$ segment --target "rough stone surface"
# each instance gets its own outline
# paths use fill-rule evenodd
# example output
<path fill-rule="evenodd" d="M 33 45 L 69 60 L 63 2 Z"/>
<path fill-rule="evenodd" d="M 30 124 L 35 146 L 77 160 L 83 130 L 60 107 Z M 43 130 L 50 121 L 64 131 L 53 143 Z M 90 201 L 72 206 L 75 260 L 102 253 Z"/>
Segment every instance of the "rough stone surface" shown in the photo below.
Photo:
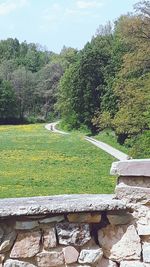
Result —
<path fill-rule="evenodd" d="M 69 222 L 80 223 L 99 223 L 101 220 L 101 215 L 99 214 L 83 213 L 76 213 L 72 214 L 68 214 L 67 217 Z"/>
<path fill-rule="evenodd" d="M 99 260 L 102 259 L 103 255 L 103 253 L 102 249 L 98 248 L 96 249 L 91 249 L 87 250 L 85 249 L 81 250 L 79 258 L 79 263 L 84 264 L 93 264 Z"/>
<path fill-rule="evenodd" d="M 4 233 L 4 231 L 2 227 L 1 226 L 0 224 L 0 241 L 1 243 Z"/>
<path fill-rule="evenodd" d="M 49 229 L 44 229 L 43 239 L 44 249 L 47 249 L 45 250 L 56 247 L 57 245 L 56 232 L 54 227 Z"/>
<path fill-rule="evenodd" d="M 5 255 L 4 254 L 0 254 L 0 266 L 2 266 L 2 264 L 5 258 Z"/>
<path fill-rule="evenodd" d="M 40 220 L 39 221 L 40 224 L 46 224 L 56 222 L 60 222 L 66 219 L 63 217 L 65 216 L 61 215 L 59 216 L 55 216 L 47 218 Z"/>
<path fill-rule="evenodd" d="M 138 178 L 138 176 L 128 177 L 129 176 L 124 177 L 120 176 L 118 179 L 118 183 L 121 184 L 121 183 L 126 185 L 128 186 L 141 187 L 150 188 L 150 177 L 143 177 L 139 176 Z"/>
<path fill-rule="evenodd" d="M 146 242 L 144 242 L 143 246 L 142 244 L 143 257 L 143 261 L 146 263 L 150 263 L 150 243 Z"/>
<path fill-rule="evenodd" d="M 10 199 L 0 199 L 0 217 L 17 216 L 26 216 L 44 215 L 48 214 L 48 215 L 68 213 L 75 212 L 83 212 L 111 210 L 127 210 L 126 204 L 122 201 L 113 199 L 115 195 L 111 195 L 91 194 L 85 194 L 83 195 L 65 195 L 61 196 L 39 197 L 26 198 Z"/>
<path fill-rule="evenodd" d="M 16 233 L 11 227 L 7 227 L 9 228 L 5 229 L 5 234 L 4 232 L 3 238 L 0 245 L 0 253 L 3 253 L 9 251 L 13 245 L 16 238 Z"/>
<path fill-rule="evenodd" d="M 38 254 L 37 254 L 36 258 L 38 266 L 39 267 L 48 267 L 59 266 L 64 264 L 64 257 L 62 252 L 57 252 L 53 251 L 51 252 L 42 252 Z"/>
<path fill-rule="evenodd" d="M 20 230 L 30 230 L 35 228 L 39 226 L 38 222 L 36 221 L 16 221 L 15 229 Z"/>
<path fill-rule="evenodd" d="M 68 247 L 63 248 L 64 257 L 65 261 L 66 264 L 70 264 L 78 262 L 77 261 L 79 256 L 79 252 L 73 247 L 72 246 L 68 246 Z"/>
<path fill-rule="evenodd" d="M 99 230 L 98 235 L 99 242 L 101 247 L 102 247 L 104 254 L 105 257 L 115 261 L 119 262 L 123 260 L 139 260 L 141 255 L 141 246 L 140 239 L 138 235 L 134 226 L 133 225 L 127 226 L 121 225 L 123 226 L 118 226 L 108 225 L 108 226 Z"/>
<path fill-rule="evenodd" d="M 17 238 L 13 247 L 11 251 L 10 256 L 12 258 L 29 258 L 34 256 L 39 252 L 40 246 L 41 233 L 38 231 L 34 231 L 30 232 L 23 232 L 18 234 Z"/>
<path fill-rule="evenodd" d="M 123 261 L 122 263 L 121 261 L 120 267 L 146 267 L 144 263 L 137 261 Z"/>
<path fill-rule="evenodd" d="M 59 244 L 64 245 L 70 245 L 81 246 L 88 242 L 91 238 L 90 233 L 90 228 L 88 224 L 63 223 L 60 223 L 56 225 L 57 232 L 59 243 Z"/>
<path fill-rule="evenodd" d="M 109 221 L 110 224 L 115 225 L 120 225 L 129 224 L 133 219 L 132 215 L 128 213 L 127 214 L 123 214 L 119 215 L 118 214 L 114 215 L 109 215 L 108 213 L 107 217 Z"/>
<path fill-rule="evenodd" d="M 139 202 L 143 204 L 150 203 L 150 188 L 136 187 L 128 186 L 124 184 L 120 184 L 116 186 L 115 190 L 116 198 L 122 200 L 126 201 L 126 203 L 137 203 Z"/>
<path fill-rule="evenodd" d="M 8 260 L 4 263 L 4 267 L 36 267 L 36 266 L 30 263 L 25 262 L 16 260 L 8 259 L 10 260 Z"/>
<path fill-rule="evenodd" d="M 150 177 L 150 159 L 140 160 L 142 159 L 137 160 L 137 159 L 135 160 L 130 160 L 114 162 L 112 165 L 110 173 L 113 175 L 126 176 L 146 176 Z"/>
<path fill-rule="evenodd" d="M 134 211 L 133 215 L 135 219 L 137 226 L 137 230 L 139 235 L 141 236 L 150 235 L 150 206 L 139 205 L 135 205 L 134 207 Z"/>
<path fill-rule="evenodd" d="M 103 256 L 103 258 L 99 260 L 95 267 L 118 267 L 118 265 L 114 262 L 108 259 L 105 259 Z"/>

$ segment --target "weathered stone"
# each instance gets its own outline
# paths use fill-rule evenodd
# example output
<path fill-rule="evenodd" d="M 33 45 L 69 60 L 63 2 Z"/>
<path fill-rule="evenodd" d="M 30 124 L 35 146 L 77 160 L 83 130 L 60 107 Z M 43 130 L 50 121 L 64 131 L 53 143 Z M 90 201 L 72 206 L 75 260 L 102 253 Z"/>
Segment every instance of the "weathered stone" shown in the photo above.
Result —
<path fill-rule="evenodd" d="M 13 229 L 8 227 L 6 230 L 6 231 L 3 237 L 2 241 L 0 245 L 0 253 L 3 253 L 9 251 L 13 245 L 16 238 L 16 233 Z"/>
<path fill-rule="evenodd" d="M 120 176 L 118 179 L 118 184 L 124 184 L 128 186 L 148 188 L 150 188 L 150 177 L 136 176 L 129 177 L 127 176 Z"/>
<path fill-rule="evenodd" d="M 33 231 L 31 232 L 23 232 L 18 234 L 16 241 L 11 251 L 10 256 L 12 258 L 29 258 L 34 256 L 39 252 L 40 246 L 41 233 L 38 231 Z"/>
<path fill-rule="evenodd" d="M 142 246 L 143 256 L 143 261 L 146 263 L 150 263 L 150 243 L 146 242 L 144 242 Z"/>
<path fill-rule="evenodd" d="M 98 249 L 93 249 L 87 250 L 85 249 L 81 250 L 79 258 L 79 263 L 83 264 L 90 263 L 88 264 L 93 264 L 99 260 L 103 257 L 103 252 L 101 248 L 96 248 Z"/>
<path fill-rule="evenodd" d="M 56 247 L 57 246 L 57 242 L 55 229 L 54 227 L 49 229 L 44 229 L 44 233 L 43 238 L 44 249 L 47 249 L 45 250 Z"/>
<path fill-rule="evenodd" d="M 150 188 L 137 187 L 129 186 L 128 186 L 124 184 L 120 184 L 116 186 L 115 190 L 116 198 L 122 200 L 126 201 L 126 203 L 135 203 L 140 202 L 141 204 L 145 204 L 150 202 Z"/>
<path fill-rule="evenodd" d="M 140 236 L 145 235 L 150 235 L 150 224 L 146 225 L 137 224 L 137 229 L 138 233 Z"/>
<path fill-rule="evenodd" d="M 4 233 L 4 231 L 2 227 L 0 225 L 0 241 L 1 243 Z"/>
<path fill-rule="evenodd" d="M 134 160 L 130 160 L 114 162 L 112 165 L 110 173 L 113 175 L 126 176 L 146 176 L 150 177 L 150 160 L 148 159 L 136 159 Z"/>
<path fill-rule="evenodd" d="M 69 222 L 78 223 L 99 223 L 101 220 L 101 216 L 100 214 L 92 213 L 94 214 L 90 213 L 73 213 L 75 214 L 71 213 L 73 214 L 68 214 L 67 217 Z"/>
<path fill-rule="evenodd" d="M 0 254 L 0 267 L 2 267 L 3 262 L 5 258 L 5 255 L 4 254 Z"/>
<path fill-rule="evenodd" d="M 134 226 L 132 225 L 128 226 L 122 225 L 123 226 L 118 226 L 108 225 L 108 226 L 99 230 L 98 235 L 98 239 L 101 247 L 102 247 L 104 254 L 105 257 L 115 261 L 119 262 L 123 260 L 139 260 L 141 255 L 141 246 L 140 239 L 138 235 Z"/>
<path fill-rule="evenodd" d="M 78 259 L 79 255 L 79 253 L 74 247 L 70 246 L 63 248 L 64 257 L 66 265 L 67 264 L 76 263 Z"/>
<path fill-rule="evenodd" d="M 61 224 L 57 224 L 57 226 L 56 226 L 59 243 L 59 244 L 64 245 L 70 245 L 81 246 L 88 242 L 91 238 L 90 233 L 90 228 L 88 224 L 84 224 L 66 223 L 59 223 Z"/>
<path fill-rule="evenodd" d="M 122 261 L 120 265 L 120 267 L 145 267 L 145 264 L 141 262 L 137 261 Z"/>
<path fill-rule="evenodd" d="M 117 267 L 118 265 L 114 262 L 108 259 L 105 259 L 103 256 L 103 258 L 99 260 L 95 266 L 96 267 Z"/>
<path fill-rule="evenodd" d="M 67 266 L 68 267 L 91 267 L 91 265 L 87 265 L 87 264 L 82 265 L 78 263 L 76 263 L 69 265 L 65 265 L 65 267 Z M 101 267 L 100 265 L 99 267 Z"/>
<path fill-rule="evenodd" d="M 96 212 L 110 210 L 126 210 L 128 209 L 124 201 L 120 200 L 113 199 L 114 195 L 89 194 L 77 195 L 49 196 L 45 197 L 41 197 L 10 199 L 0 199 L 0 217 L 3 218 L 10 216 L 38 216 L 39 214 L 46 215 L 70 213 L 79 212 L 91 212 L 95 211 Z"/>
<path fill-rule="evenodd" d="M 64 259 L 63 252 L 58 252 L 52 251 L 50 252 L 42 252 L 38 254 L 37 254 L 36 258 L 38 265 L 38 267 L 50 267 L 62 265 L 64 264 Z"/>
<path fill-rule="evenodd" d="M 16 221 L 15 229 L 20 230 L 30 230 L 35 228 L 39 226 L 38 221 Z"/>
<path fill-rule="evenodd" d="M 131 214 L 127 213 L 128 214 L 117 215 L 119 214 L 113 215 L 109 215 L 108 213 L 107 217 L 109 221 L 110 224 L 115 225 L 120 225 L 129 224 L 132 220 L 133 218 Z"/>
<path fill-rule="evenodd" d="M 65 220 L 64 216 L 62 215 L 58 216 L 55 216 L 47 218 L 40 220 L 39 221 L 40 224 L 46 224 L 56 222 L 60 222 Z"/>
<path fill-rule="evenodd" d="M 16 260 L 8 259 L 10 260 L 8 260 L 4 263 L 4 267 L 36 267 L 36 266 L 30 263 Z"/>
<path fill-rule="evenodd" d="M 137 226 L 137 230 L 139 235 L 142 236 L 150 235 L 150 206 L 139 205 L 135 205 L 134 208 L 133 216 L 136 222 Z"/>

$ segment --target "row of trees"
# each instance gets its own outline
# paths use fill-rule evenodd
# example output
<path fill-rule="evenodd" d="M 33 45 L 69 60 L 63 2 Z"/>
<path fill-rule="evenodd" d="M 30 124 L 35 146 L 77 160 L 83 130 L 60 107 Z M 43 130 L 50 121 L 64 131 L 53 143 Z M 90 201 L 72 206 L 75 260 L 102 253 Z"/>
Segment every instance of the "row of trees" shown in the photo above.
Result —
<path fill-rule="evenodd" d="M 4 41 L 0 41 L 0 123 L 17 123 L 27 121 L 42 120 L 51 119 L 54 115 L 54 107 L 57 97 L 56 98 L 58 84 L 61 77 L 70 64 L 73 63 L 77 51 L 72 48 L 68 48 L 64 47 L 59 55 L 46 51 L 38 45 L 32 44 L 28 44 L 25 42 L 21 43 L 16 39 L 11 39 L 11 38 Z"/>
<path fill-rule="evenodd" d="M 59 90 L 58 107 L 63 117 L 65 123 L 70 128 L 79 128 L 84 124 L 93 131 L 100 131 L 107 128 L 111 128 L 117 133 L 119 143 L 127 143 L 134 148 L 132 152 L 133 156 L 143 156 L 143 149 L 146 157 L 150 152 L 146 144 L 150 139 L 150 48 L 150 1 L 144 1 L 135 5 L 135 12 L 127 15 L 121 16 L 115 23 L 113 31 L 110 22 L 108 25 L 99 27 L 96 34 L 92 39 L 90 43 L 87 43 L 82 51 L 78 55 L 76 62 L 69 67 L 61 79 L 59 86 Z"/>

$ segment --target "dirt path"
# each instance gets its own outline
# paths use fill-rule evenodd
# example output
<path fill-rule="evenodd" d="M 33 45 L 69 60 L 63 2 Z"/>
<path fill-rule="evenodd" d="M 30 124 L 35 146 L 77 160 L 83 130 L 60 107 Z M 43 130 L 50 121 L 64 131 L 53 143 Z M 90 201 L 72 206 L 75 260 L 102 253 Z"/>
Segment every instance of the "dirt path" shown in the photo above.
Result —
<path fill-rule="evenodd" d="M 85 140 L 91 143 L 99 148 L 103 150 L 117 159 L 121 161 L 128 160 L 129 158 L 130 157 L 126 154 L 120 151 L 105 143 L 92 138 L 87 136 L 85 136 Z M 55 123 L 50 123 L 45 126 L 46 129 L 55 133 L 64 134 L 64 135 L 69 134 L 69 133 L 62 131 L 56 129 L 56 125 L 60 122 L 53 122 Z"/>
<path fill-rule="evenodd" d="M 60 122 L 53 122 L 55 123 L 50 123 L 46 125 L 45 126 L 46 129 L 53 132 L 66 135 L 66 134 L 70 134 L 69 133 L 62 131 L 61 131 L 57 129 L 56 130 L 56 125 Z"/>
<path fill-rule="evenodd" d="M 130 157 L 126 154 L 117 149 L 116 149 L 109 145 L 103 142 L 99 141 L 87 136 L 86 138 L 85 136 L 85 140 L 89 141 L 91 143 L 99 148 L 103 150 L 117 159 L 121 161 L 128 160 L 129 158 Z"/>

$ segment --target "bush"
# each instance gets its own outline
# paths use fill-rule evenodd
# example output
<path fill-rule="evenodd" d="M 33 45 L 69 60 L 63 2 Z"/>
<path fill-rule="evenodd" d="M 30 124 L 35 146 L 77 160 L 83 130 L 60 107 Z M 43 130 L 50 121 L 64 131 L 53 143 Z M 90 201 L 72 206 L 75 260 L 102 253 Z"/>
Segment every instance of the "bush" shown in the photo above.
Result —
<path fill-rule="evenodd" d="M 130 155 L 134 158 L 150 158 L 150 145 L 149 147 L 150 141 L 150 130 L 148 130 L 143 133 L 144 134 L 139 135 L 133 139 L 133 138 L 129 140 L 126 141 L 126 144 L 131 147 L 130 150 Z"/>

